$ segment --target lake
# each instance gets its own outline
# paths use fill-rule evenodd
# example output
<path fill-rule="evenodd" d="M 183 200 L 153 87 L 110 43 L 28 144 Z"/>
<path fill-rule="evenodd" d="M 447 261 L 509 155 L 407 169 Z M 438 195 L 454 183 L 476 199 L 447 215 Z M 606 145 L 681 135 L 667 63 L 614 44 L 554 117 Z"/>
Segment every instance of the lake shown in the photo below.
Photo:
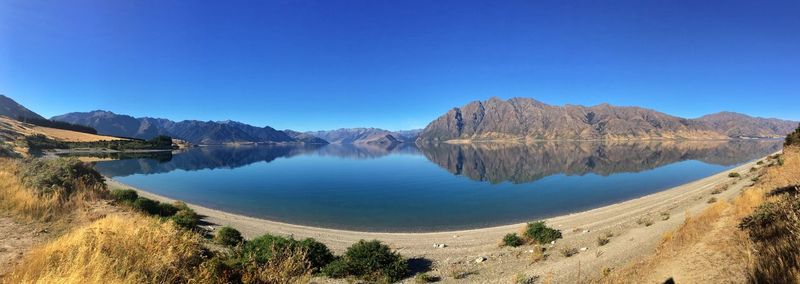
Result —
<path fill-rule="evenodd" d="M 410 145 L 370 145 L 280 146 L 272 145 L 195 147 L 184 151 L 154 155 L 122 155 L 119 160 L 97 162 L 96 167 L 103 174 L 135 187 L 168 197 L 220 210 L 287 223 L 350 230 L 392 232 L 424 232 L 476 228 L 524 222 L 595 208 L 639 197 L 703 178 L 779 150 L 782 141 L 770 140 L 747 140 L 743 141 L 690 141 L 614 142 L 545 142 L 532 144 Z"/>

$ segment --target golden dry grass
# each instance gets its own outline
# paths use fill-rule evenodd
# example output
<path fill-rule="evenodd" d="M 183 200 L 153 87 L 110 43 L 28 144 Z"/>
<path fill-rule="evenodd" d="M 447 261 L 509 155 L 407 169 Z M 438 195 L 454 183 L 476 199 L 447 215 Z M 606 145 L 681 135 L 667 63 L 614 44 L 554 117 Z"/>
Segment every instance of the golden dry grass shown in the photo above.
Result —
<path fill-rule="evenodd" d="M 4 116 L 0 116 L 0 131 L 11 133 L 21 136 L 28 136 L 37 134 L 41 134 L 56 140 L 70 142 L 92 142 L 101 141 L 124 140 L 128 139 L 109 136 L 98 135 L 73 131 L 38 126 L 21 122 Z"/>
<path fill-rule="evenodd" d="M 4 158 L 0 158 L 0 210 L 16 213 L 20 217 L 31 219 L 48 220 L 60 214 L 89 206 L 91 202 L 102 199 L 105 193 L 103 189 L 89 186 L 79 183 L 76 184 L 79 188 L 67 196 L 61 191 L 55 191 L 51 194 L 39 194 L 21 184 L 16 174 L 18 165 L 16 160 Z"/>
<path fill-rule="evenodd" d="M 193 269 L 202 261 L 202 253 L 201 238 L 196 234 L 180 230 L 171 223 L 158 221 L 154 218 L 132 215 L 117 215 L 107 217 L 60 237 L 49 243 L 30 252 L 23 263 L 15 268 L 2 282 L 7 283 L 171 283 L 184 282 L 194 277 Z"/>

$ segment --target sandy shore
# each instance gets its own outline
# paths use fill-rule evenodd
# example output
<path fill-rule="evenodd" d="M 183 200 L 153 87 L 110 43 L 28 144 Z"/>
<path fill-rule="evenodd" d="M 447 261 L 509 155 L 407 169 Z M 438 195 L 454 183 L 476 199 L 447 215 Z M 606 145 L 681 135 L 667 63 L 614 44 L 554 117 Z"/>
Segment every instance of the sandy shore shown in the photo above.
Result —
<path fill-rule="evenodd" d="M 520 224 L 459 231 L 424 233 L 386 233 L 364 232 L 309 227 L 266 220 L 234 214 L 190 204 L 208 223 L 233 226 L 249 238 L 268 233 L 272 234 L 291 235 L 297 238 L 312 237 L 324 243 L 337 253 L 341 253 L 351 244 L 361 239 L 376 239 L 388 244 L 407 257 L 418 257 L 433 261 L 430 274 L 442 277 L 443 282 L 458 282 L 509 283 L 518 273 L 551 280 L 557 283 L 569 282 L 598 276 L 603 269 L 619 267 L 652 252 L 664 234 L 681 224 L 687 215 L 697 212 L 708 206 L 707 200 L 712 197 L 711 192 L 717 186 L 728 185 L 728 190 L 713 196 L 720 200 L 729 199 L 751 184 L 749 168 L 756 167 L 755 160 L 728 171 L 643 197 L 587 211 L 546 219 L 549 226 L 562 230 L 564 238 L 548 248 L 549 258 L 532 264 L 530 254 L 531 246 L 523 246 L 516 248 L 501 248 L 497 245 L 505 234 L 517 232 L 525 225 Z M 610 243 L 600 248 L 596 242 L 597 236 L 608 232 L 615 234 Z M 558 250 L 569 247 L 583 249 L 577 256 L 563 257 Z M 136 189 L 141 196 L 163 201 L 174 201 L 168 198 Z M 110 188 L 133 188 L 109 178 Z M 468 278 L 457 280 L 452 278 L 453 272 L 468 272 Z M 643 218 L 654 220 L 654 225 L 645 226 L 636 221 Z M 728 172 L 740 172 L 741 178 L 728 178 Z M 433 244 L 446 244 L 446 248 L 435 248 Z M 487 259 L 478 264 L 474 260 L 480 257 Z"/>

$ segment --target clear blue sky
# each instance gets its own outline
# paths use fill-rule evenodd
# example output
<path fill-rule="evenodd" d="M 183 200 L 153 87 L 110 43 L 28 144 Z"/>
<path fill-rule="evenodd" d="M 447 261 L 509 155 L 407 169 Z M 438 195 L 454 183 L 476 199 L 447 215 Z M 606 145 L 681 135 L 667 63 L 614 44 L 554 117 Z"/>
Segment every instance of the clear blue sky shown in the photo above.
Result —
<path fill-rule="evenodd" d="M 800 120 L 800 1 L 641 1 L 377 1 L 313 1 L 303 0 L 281 1 L 80 1 L 0 0 L 0 91 L 45 116 L 100 109 L 138 116 L 209 120 L 233 119 L 256 125 L 308 130 L 363 126 L 401 129 L 422 127 L 449 109 L 476 99 L 530 97 L 549 103 L 638 105 L 686 117 L 727 110 L 762 116 Z"/>

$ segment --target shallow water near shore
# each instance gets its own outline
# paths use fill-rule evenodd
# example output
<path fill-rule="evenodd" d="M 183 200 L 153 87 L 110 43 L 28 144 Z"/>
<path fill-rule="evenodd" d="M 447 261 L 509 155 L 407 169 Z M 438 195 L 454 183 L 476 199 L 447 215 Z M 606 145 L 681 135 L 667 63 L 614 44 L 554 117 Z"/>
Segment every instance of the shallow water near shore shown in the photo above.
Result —
<path fill-rule="evenodd" d="M 102 173 L 126 184 L 167 197 L 233 213 L 294 224 L 361 231 L 406 232 L 440 231 L 477 228 L 523 222 L 596 208 L 657 192 L 711 175 L 779 150 L 782 141 L 768 140 L 740 141 L 682 141 L 606 142 L 544 142 L 532 144 L 410 145 L 327 145 L 323 146 L 259 145 L 230 147 L 222 146 L 198 147 L 167 155 L 123 157 L 119 160 L 96 162 L 97 169 Z"/>

